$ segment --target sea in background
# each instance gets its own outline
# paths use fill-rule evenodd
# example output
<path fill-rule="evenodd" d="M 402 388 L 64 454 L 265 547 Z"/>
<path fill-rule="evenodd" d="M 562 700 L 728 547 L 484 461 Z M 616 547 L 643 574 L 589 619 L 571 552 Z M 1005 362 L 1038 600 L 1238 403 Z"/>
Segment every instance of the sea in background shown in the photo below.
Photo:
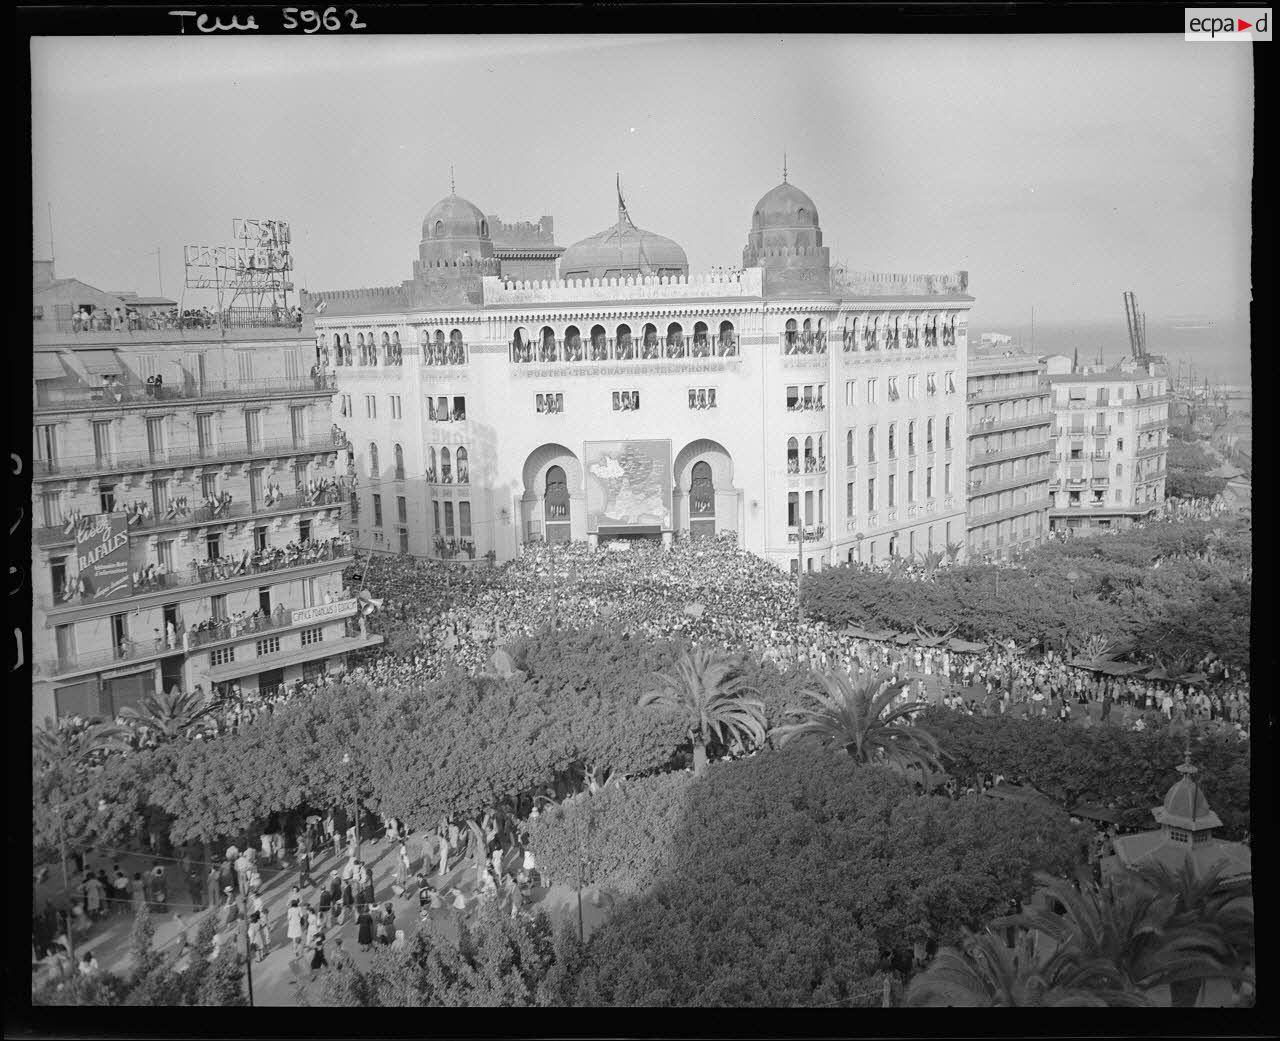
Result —
<path fill-rule="evenodd" d="M 1168 357 L 1171 375 L 1177 376 L 1180 361 L 1184 378 L 1194 362 L 1196 379 L 1200 383 L 1207 377 L 1212 383 L 1251 387 L 1249 321 L 1215 320 L 1187 316 L 1165 319 L 1147 318 L 1147 348 L 1150 353 Z M 1078 349 L 1081 362 L 1095 363 L 1101 350 L 1104 363 L 1108 365 L 1131 353 L 1124 315 L 1122 310 L 1115 321 L 1035 322 L 1034 349 L 1040 355 L 1055 354 L 1070 356 Z M 976 345 L 984 332 L 1012 335 L 1016 344 L 1031 349 L 1033 343 L 1029 316 L 1020 327 L 971 320 L 968 331 L 969 342 Z"/>

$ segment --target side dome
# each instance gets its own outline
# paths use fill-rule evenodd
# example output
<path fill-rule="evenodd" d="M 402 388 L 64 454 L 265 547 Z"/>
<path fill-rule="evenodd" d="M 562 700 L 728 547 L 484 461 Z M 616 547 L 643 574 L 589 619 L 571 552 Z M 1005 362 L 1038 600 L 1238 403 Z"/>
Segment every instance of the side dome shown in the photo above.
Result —
<path fill-rule="evenodd" d="M 447 238 L 470 239 L 488 239 L 490 235 L 486 217 L 476 205 L 461 197 L 451 195 L 436 203 L 428 213 L 423 222 L 422 239 L 427 240 Z"/>
<path fill-rule="evenodd" d="M 752 229 L 759 230 L 774 228 L 819 228 L 819 216 L 815 204 L 807 194 L 788 182 L 784 181 L 764 195 L 758 202 L 753 210 Z"/>
<path fill-rule="evenodd" d="M 569 246 L 559 260 L 559 278 L 564 279 L 598 279 L 655 275 L 668 276 L 688 276 L 688 263 L 685 251 L 672 239 L 638 228 L 625 219 L 624 221 Z"/>
<path fill-rule="evenodd" d="M 1195 768 L 1187 762 L 1178 768 L 1182 776 L 1168 791 L 1161 806 L 1153 811 L 1158 824 L 1194 831 L 1199 831 L 1221 827 L 1222 822 L 1210 806 L 1201 788 L 1194 779 Z"/>

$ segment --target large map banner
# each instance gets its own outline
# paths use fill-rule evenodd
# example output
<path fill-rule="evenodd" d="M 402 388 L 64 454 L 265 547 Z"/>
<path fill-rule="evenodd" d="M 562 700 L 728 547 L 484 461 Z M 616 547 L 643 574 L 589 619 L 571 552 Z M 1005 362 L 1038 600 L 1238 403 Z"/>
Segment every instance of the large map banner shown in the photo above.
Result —
<path fill-rule="evenodd" d="M 586 490 L 587 531 L 596 533 L 600 528 L 663 530 L 671 527 L 672 461 L 670 440 L 585 441 L 583 455 Z"/>

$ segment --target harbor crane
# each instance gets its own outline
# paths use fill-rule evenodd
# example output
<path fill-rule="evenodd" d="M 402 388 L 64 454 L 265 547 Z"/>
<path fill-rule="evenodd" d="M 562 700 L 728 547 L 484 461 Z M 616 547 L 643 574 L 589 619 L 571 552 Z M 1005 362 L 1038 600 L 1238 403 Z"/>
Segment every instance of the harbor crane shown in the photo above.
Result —
<path fill-rule="evenodd" d="M 1135 294 L 1131 290 L 1123 293 L 1129 337 L 1132 356 L 1137 360 L 1143 360 L 1147 358 L 1146 340 L 1146 315 L 1138 310 Z"/>

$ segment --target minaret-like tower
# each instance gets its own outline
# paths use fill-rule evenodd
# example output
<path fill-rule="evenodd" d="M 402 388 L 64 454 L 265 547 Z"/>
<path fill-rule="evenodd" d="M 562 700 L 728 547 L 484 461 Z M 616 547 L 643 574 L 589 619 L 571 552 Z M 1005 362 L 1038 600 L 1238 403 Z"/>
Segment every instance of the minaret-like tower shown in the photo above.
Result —
<path fill-rule="evenodd" d="M 753 212 L 752 226 L 743 255 L 743 267 L 760 267 L 764 269 L 764 290 L 766 297 L 794 297 L 805 298 L 830 296 L 831 278 L 829 249 L 824 246 L 816 206 L 807 194 L 789 183 L 784 152 L 783 181 L 759 200 Z"/>

